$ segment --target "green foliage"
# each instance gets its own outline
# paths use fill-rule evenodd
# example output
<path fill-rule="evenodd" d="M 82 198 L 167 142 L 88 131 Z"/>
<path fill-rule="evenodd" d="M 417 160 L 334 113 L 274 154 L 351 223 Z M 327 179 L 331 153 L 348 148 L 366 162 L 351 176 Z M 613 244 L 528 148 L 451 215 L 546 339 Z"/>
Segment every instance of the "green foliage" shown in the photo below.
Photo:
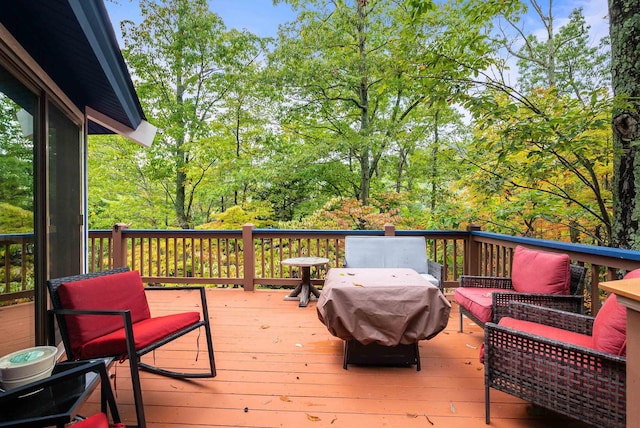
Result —
<path fill-rule="evenodd" d="M 22 209 L 22 208 L 11 205 L 5 202 L 0 202 L 0 230 L 2 234 L 13 233 L 32 233 L 34 229 L 34 219 L 33 212 Z"/>
<path fill-rule="evenodd" d="M 606 44 L 593 48 L 587 39 L 588 29 L 580 10 L 573 11 L 567 24 L 556 31 L 540 8 L 541 25 L 549 24 L 550 40 L 540 40 L 522 28 L 524 4 L 517 1 L 344 0 L 287 0 L 298 13 L 297 20 L 281 25 L 277 40 L 260 39 L 247 32 L 227 31 L 219 17 L 209 11 L 205 0 L 140 1 L 144 21 L 138 26 L 124 22 L 125 56 L 132 69 L 148 117 L 161 131 L 150 151 L 113 139 L 90 142 L 90 226 L 103 228 L 122 221 L 136 227 L 193 227 L 236 229 L 249 222 L 259 227 L 353 229 L 378 229 L 390 221 L 400 228 L 455 229 L 472 222 L 494 231 L 607 244 L 610 233 L 612 151 L 611 146 Z M 521 78 L 516 86 L 508 85 L 505 51 L 517 57 Z M 108 170 L 117 163 L 120 173 Z"/>
<path fill-rule="evenodd" d="M 33 210 L 33 142 L 30 137 L 24 137 L 16 114 L 22 108 L 0 92 L 0 201 L 29 210 Z"/>
<path fill-rule="evenodd" d="M 235 206 L 231 207 L 222 213 L 212 215 L 212 221 L 208 223 L 199 226 L 197 229 L 212 230 L 236 230 L 241 229 L 243 225 L 249 223 L 253 224 L 256 228 L 267 228 L 275 224 L 270 220 L 273 216 L 273 211 L 270 205 L 266 202 L 257 203 L 247 204 L 243 207 L 239 206 Z"/>

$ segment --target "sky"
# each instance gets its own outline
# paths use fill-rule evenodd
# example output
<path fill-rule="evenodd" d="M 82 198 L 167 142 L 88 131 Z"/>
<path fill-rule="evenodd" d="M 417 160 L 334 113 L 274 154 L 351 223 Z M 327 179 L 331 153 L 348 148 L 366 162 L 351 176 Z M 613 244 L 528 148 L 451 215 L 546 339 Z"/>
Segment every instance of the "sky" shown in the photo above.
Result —
<path fill-rule="evenodd" d="M 228 29 L 235 28 L 239 30 L 245 29 L 261 37 L 276 37 L 279 24 L 293 20 L 296 16 L 289 5 L 281 3 L 274 7 L 273 0 L 208 0 L 210 9 L 221 17 Z M 140 12 L 137 0 L 106 0 L 105 4 L 117 36 L 120 40 L 119 24 L 124 18 L 136 22 L 140 22 Z"/>
<path fill-rule="evenodd" d="M 281 3 L 276 6 L 273 5 L 273 0 L 209 0 L 210 9 L 221 17 L 228 28 L 245 29 L 252 33 L 262 37 L 275 37 L 280 23 L 291 21 L 296 17 L 289 5 Z M 599 40 L 604 36 L 608 35 L 607 0 L 555 0 L 553 6 L 556 19 L 555 26 L 558 30 L 566 21 L 569 14 L 574 8 L 582 7 L 586 21 L 591 26 L 592 40 Z M 137 0 L 106 0 L 105 3 L 118 38 L 120 38 L 119 22 L 125 19 L 129 19 L 139 23 L 140 14 Z M 529 29 L 537 29 L 542 32 L 539 20 L 531 11 L 525 23 Z M 548 0 L 539 0 L 540 4 L 547 8 Z"/>

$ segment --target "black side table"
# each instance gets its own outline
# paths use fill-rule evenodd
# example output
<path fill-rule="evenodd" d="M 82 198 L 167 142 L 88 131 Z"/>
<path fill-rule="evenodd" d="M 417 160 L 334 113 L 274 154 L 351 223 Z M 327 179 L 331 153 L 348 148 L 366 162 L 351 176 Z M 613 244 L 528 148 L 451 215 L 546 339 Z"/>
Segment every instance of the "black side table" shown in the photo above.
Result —
<path fill-rule="evenodd" d="M 120 418 L 107 373 L 107 367 L 112 363 L 113 358 L 96 360 L 58 363 L 54 368 L 52 375 L 44 379 L 0 393 L 0 427 L 45 427 L 54 425 L 62 428 L 66 424 L 74 420 L 78 409 L 91 394 L 97 385 L 101 383 L 101 410 L 106 413 L 108 407 L 114 423 L 120 423 Z"/>

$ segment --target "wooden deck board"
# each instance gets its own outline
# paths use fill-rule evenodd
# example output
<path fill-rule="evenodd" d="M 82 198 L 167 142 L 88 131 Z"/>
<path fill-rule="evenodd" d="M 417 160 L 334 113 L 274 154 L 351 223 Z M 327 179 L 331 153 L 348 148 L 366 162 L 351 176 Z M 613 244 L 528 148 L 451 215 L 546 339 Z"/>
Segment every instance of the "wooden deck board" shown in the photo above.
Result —
<path fill-rule="evenodd" d="M 296 301 L 283 301 L 287 290 L 246 292 L 239 289 L 210 289 L 207 293 L 218 374 L 215 378 L 190 381 L 172 379 L 141 372 L 143 394 L 148 425 L 153 428 L 216 427 L 282 427 L 341 428 L 416 427 L 469 428 L 484 427 L 484 372 L 477 355 L 484 336 L 482 330 L 466 320 L 465 333 L 458 333 L 458 311 L 454 305 L 447 329 L 431 340 L 420 342 L 422 371 L 418 372 L 414 368 L 361 367 L 352 365 L 346 371 L 342 367 L 343 341 L 330 335 L 324 325 L 318 320 L 314 301 L 306 308 L 298 308 Z M 583 428 L 587 426 L 553 414 L 530 416 L 527 411 L 530 406 L 517 398 L 492 390 L 492 428 Z M 197 336 L 195 332 L 155 352 L 156 364 L 183 369 L 195 369 L 206 364 L 204 340 L 200 337 L 200 354 L 196 362 Z M 125 422 L 133 424 L 135 417 L 127 362 L 112 368 L 118 405 Z M 182 291 L 170 299 L 156 293 L 149 294 L 153 315 L 198 309 L 197 294 Z M 97 411 L 99 397 L 95 394 L 83 410 L 86 415 Z M 152 361 L 155 356 L 147 355 L 144 359 Z"/>

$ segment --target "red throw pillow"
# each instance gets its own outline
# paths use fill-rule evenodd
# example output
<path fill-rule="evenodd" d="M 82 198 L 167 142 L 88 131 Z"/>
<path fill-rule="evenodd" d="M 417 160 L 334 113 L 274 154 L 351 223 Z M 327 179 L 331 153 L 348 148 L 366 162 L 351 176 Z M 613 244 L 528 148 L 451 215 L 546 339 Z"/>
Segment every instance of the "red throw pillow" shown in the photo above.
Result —
<path fill-rule="evenodd" d="M 618 303 L 617 298 L 615 294 L 610 294 L 596 316 L 593 327 L 592 333 L 594 348 L 600 351 L 616 355 L 626 355 L 626 308 Z"/>
<path fill-rule="evenodd" d="M 142 281 L 138 271 L 132 271 L 101 276 L 89 279 L 61 284 L 58 288 L 57 292 L 63 308 L 79 310 L 130 310 L 133 323 L 150 318 L 150 312 L 147 302 Z M 69 336 L 72 343 L 72 350 L 76 355 L 80 346 L 89 341 L 124 327 L 121 316 L 108 316 L 80 315 L 78 316 L 65 316 Z"/>
<path fill-rule="evenodd" d="M 615 294 L 610 294 L 596 316 L 594 323 L 592 335 L 594 343 L 594 347 L 600 351 L 622 356 L 626 356 L 626 308 L 618 302 Z M 640 278 L 640 269 L 636 269 L 626 274 L 624 279 Z"/>
<path fill-rule="evenodd" d="M 568 255 L 527 249 L 521 246 L 517 246 L 514 253 L 511 276 L 513 287 L 517 292 L 525 293 L 548 294 L 569 294 L 571 277 L 570 270 L 570 260 Z"/>

